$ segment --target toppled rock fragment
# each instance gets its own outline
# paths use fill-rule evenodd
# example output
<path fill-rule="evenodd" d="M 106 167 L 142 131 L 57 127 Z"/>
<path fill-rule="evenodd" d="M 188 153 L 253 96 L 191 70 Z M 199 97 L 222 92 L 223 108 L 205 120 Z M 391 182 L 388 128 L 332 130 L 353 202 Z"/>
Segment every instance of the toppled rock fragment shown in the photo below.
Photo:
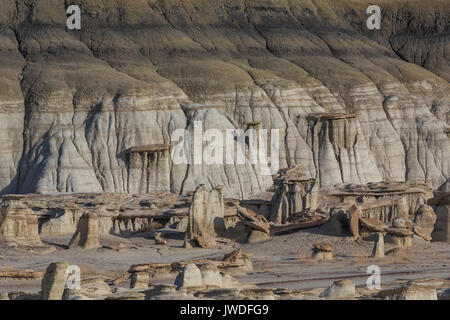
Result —
<path fill-rule="evenodd" d="M 101 247 L 99 240 L 99 220 L 97 215 L 93 212 L 90 212 L 83 214 L 78 223 L 77 230 L 71 240 L 69 244 L 69 248 L 72 248 L 78 246 L 84 249 L 92 249 Z"/>
<path fill-rule="evenodd" d="M 68 275 L 67 272 L 69 265 L 67 262 L 58 262 L 56 263 L 51 263 L 47 268 L 43 279 L 41 285 L 41 300 L 61 300 L 63 295 Z"/>
<path fill-rule="evenodd" d="M 360 220 L 362 228 L 363 227 L 370 231 L 377 232 L 382 232 L 388 227 L 379 220 L 374 218 L 362 218 L 361 216 Z"/>

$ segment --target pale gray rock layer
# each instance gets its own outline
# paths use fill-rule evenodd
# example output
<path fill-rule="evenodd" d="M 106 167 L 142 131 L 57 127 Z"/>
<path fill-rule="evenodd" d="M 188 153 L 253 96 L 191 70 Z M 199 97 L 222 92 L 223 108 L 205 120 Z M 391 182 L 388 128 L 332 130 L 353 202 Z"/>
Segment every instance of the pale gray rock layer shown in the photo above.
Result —
<path fill-rule="evenodd" d="M 350 8 L 343 2 L 338 9 L 331 4 L 307 4 L 268 2 L 256 4 L 238 0 L 233 8 L 201 2 L 195 10 L 186 2 L 166 1 L 149 4 L 145 1 L 113 2 L 99 7 L 92 1 L 73 1 L 84 7 L 83 28 L 79 33 L 65 30 L 66 13 L 63 2 L 44 0 L 32 4 L 19 0 L 6 0 L 0 18 L 0 112 L 1 116 L 0 139 L 3 148 L 0 157 L 0 193 L 107 192 L 136 193 L 154 190 L 155 186 L 130 173 L 126 150 L 134 146 L 170 143 L 171 134 L 177 129 L 192 130 L 193 120 L 200 120 L 205 129 L 244 129 L 251 121 L 261 121 L 261 128 L 280 130 L 280 168 L 300 164 L 324 187 L 340 183 L 364 183 L 383 180 L 422 180 L 438 188 L 450 177 L 450 141 L 447 132 L 449 124 L 450 86 L 445 76 L 448 64 L 444 54 L 434 59 L 435 64 L 423 63 L 412 53 L 397 55 L 403 48 L 392 42 L 410 18 L 417 19 L 422 13 L 388 9 L 384 34 L 377 37 L 357 28 L 358 23 L 338 18 Z M 260 175 L 254 165 L 175 165 L 170 161 L 154 167 L 164 167 L 164 183 L 156 182 L 156 190 L 162 186 L 173 192 L 193 191 L 200 183 L 212 188 L 222 184 L 224 195 L 242 198 L 263 191 L 273 183 L 270 176 Z M 358 118 L 336 126 L 329 123 L 310 123 L 308 114 L 317 112 L 356 113 Z M 204 106 L 190 111 L 182 105 L 194 102 Z M 441 29 L 435 31 L 437 44 L 441 42 Z M 333 129 L 345 140 L 333 140 Z M 414 39 L 407 38 L 405 48 L 409 48 Z"/>

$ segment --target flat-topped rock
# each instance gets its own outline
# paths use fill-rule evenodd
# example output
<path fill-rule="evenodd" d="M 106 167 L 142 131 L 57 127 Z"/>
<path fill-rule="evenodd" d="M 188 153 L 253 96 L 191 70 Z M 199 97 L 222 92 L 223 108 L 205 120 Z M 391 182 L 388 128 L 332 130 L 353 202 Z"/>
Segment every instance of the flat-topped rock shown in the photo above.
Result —
<path fill-rule="evenodd" d="M 171 146 L 171 144 L 148 144 L 150 145 L 136 146 L 132 147 L 126 150 L 128 151 L 126 151 L 128 154 L 133 153 L 140 153 L 145 152 L 149 153 L 165 151 L 169 150 Z"/>

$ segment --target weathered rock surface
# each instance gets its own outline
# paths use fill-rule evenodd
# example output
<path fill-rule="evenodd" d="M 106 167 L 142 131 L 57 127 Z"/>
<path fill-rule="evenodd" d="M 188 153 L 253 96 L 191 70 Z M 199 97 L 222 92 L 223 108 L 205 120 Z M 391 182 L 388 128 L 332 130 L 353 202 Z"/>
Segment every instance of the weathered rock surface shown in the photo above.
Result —
<path fill-rule="evenodd" d="M 378 233 L 377 239 L 376 239 L 374 243 L 374 247 L 372 251 L 371 257 L 376 258 L 383 258 L 385 254 L 384 241 L 384 237 L 382 233 Z"/>
<path fill-rule="evenodd" d="M 0 240 L 3 240 L 9 243 L 26 246 L 43 246 L 39 236 L 38 223 L 38 218 L 28 207 L 16 200 L 7 200 L 1 204 L 0 211 Z"/>
<path fill-rule="evenodd" d="M 221 233 L 225 232 L 224 213 L 224 206 L 222 188 L 218 187 L 211 191 L 206 190 L 205 185 L 200 185 L 193 194 L 192 202 L 189 211 L 188 223 L 186 233 L 186 245 L 193 244 L 195 239 L 198 243 L 200 241 L 204 241 L 205 245 L 198 244 L 204 247 L 211 248 L 215 246 L 215 238 Z"/>
<path fill-rule="evenodd" d="M 189 263 L 184 267 L 182 271 L 177 277 L 175 281 L 175 285 L 179 288 L 198 288 L 203 286 L 203 283 L 202 274 L 200 270 L 195 264 L 191 263 Z"/>
<path fill-rule="evenodd" d="M 391 289 L 383 290 L 378 293 L 378 296 L 386 300 L 437 300 L 436 288 L 418 285 L 414 284 L 410 284 L 402 287 Z"/>
<path fill-rule="evenodd" d="M 61 300 L 63 296 L 64 291 L 66 284 L 68 273 L 67 275 L 67 270 L 70 265 L 66 262 L 59 262 L 55 263 L 52 263 L 48 266 L 41 284 L 41 300 Z"/>
<path fill-rule="evenodd" d="M 83 214 L 78 223 L 77 229 L 71 240 L 69 244 L 69 248 L 72 248 L 78 246 L 84 249 L 95 249 L 100 247 L 99 236 L 99 219 L 97 215 L 92 212 Z"/>
<path fill-rule="evenodd" d="M 383 8 L 382 32 L 369 32 L 361 21 L 370 2 L 330 2 L 236 1 L 227 6 L 218 0 L 197 2 L 174 0 L 148 3 L 143 0 L 98 3 L 92 0 L 75 2 L 82 6 L 83 26 L 81 32 L 66 31 L 65 2 L 6 0 L 0 18 L 0 102 L 2 121 L 0 138 L 4 143 L 0 164 L 0 192 L 144 192 L 148 190 L 193 191 L 202 182 L 210 188 L 223 184 L 225 195 L 241 198 L 263 191 L 271 184 L 271 177 L 260 177 L 252 165 L 189 165 L 172 163 L 164 152 L 136 152 L 129 158 L 126 151 L 135 147 L 171 144 L 170 136 L 177 129 L 192 129 L 193 120 L 200 120 L 204 129 L 211 128 L 244 130 L 248 124 L 258 122 L 263 129 L 279 128 L 280 168 L 301 164 L 323 186 L 338 183 L 365 183 L 377 180 L 422 180 L 438 187 L 448 180 L 450 172 L 450 141 L 445 130 L 449 122 L 449 63 L 445 55 L 446 25 L 449 9 L 444 1 L 434 0 L 426 6 L 417 0 L 406 3 L 386 3 Z"/>

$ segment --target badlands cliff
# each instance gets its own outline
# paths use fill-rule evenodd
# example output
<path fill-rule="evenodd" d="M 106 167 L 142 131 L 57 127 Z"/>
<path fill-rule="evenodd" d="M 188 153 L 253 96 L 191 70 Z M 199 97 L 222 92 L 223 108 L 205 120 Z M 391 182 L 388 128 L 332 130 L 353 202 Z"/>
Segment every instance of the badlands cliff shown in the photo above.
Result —
<path fill-rule="evenodd" d="M 167 150 L 172 132 L 177 129 L 193 130 L 194 121 L 201 121 L 204 128 L 245 130 L 249 124 L 259 122 L 262 129 L 280 129 L 280 168 L 300 164 L 324 187 L 345 183 L 364 183 L 385 180 L 420 180 L 439 188 L 450 178 L 450 110 L 449 24 L 450 8 L 447 1 L 379 1 L 382 11 L 381 30 L 367 30 L 366 25 L 368 1 L 356 0 L 335 1 L 253 0 L 121 0 L 109 1 L 87 0 L 1 0 L 0 23 L 0 193 L 106 192 L 145 193 L 151 191 L 193 192 L 200 183 L 212 188 L 223 185 L 223 195 L 241 198 L 263 191 L 272 184 L 271 176 L 261 176 L 253 165 L 174 165 Z M 78 3 L 82 10 L 82 30 L 66 30 L 65 6 Z"/>

